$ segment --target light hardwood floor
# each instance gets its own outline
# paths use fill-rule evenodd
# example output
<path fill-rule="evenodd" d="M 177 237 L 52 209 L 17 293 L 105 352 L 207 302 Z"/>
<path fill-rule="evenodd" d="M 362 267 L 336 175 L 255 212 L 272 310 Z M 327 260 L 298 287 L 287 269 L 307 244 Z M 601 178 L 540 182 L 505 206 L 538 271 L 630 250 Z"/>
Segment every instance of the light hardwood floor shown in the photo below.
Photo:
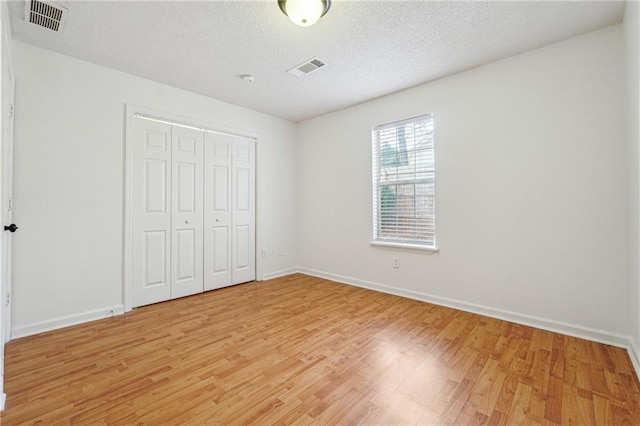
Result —
<path fill-rule="evenodd" d="M 30 424 L 121 424 L 144 423 L 167 424 L 284 424 L 526 424 L 607 425 L 640 424 L 640 386 L 625 350 L 455 310 L 297 274 L 261 283 L 251 283 L 141 308 L 129 314 L 16 340 L 6 346 L 6 378 L 7 407 L 1 418 L 3 425 Z"/>

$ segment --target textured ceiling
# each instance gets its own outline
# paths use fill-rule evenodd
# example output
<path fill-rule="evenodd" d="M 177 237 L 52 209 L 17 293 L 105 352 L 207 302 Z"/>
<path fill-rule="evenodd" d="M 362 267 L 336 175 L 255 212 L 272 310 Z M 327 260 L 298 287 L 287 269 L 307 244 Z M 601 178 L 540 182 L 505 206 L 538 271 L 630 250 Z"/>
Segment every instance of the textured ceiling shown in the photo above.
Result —
<path fill-rule="evenodd" d="M 514 2 L 458 1 L 454 2 L 416 1 L 358 1 L 334 0 L 330 11 L 314 27 L 296 27 L 280 11 L 276 1 L 120 1 L 88 1 L 54 2 L 69 9 L 64 31 L 60 34 L 24 23 L 24 1 L 9 2 L 14 39 L 57 52 L 152 80 L 297 122 L 362 102 L 619 22 L 624 15 L 624 1 Z M 290 68 L 316 56 L 326 63 L 325 67 L 300 79 L 285 72 Z M 254 84 L 238 78 L 243 74 L 255 75 Z"/>

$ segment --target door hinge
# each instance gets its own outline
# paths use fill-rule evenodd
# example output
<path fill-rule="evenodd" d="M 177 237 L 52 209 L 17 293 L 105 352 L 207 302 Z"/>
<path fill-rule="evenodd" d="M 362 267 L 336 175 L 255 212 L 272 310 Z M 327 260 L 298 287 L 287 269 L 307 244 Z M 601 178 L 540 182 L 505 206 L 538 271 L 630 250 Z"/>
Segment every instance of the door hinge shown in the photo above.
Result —
<path fill-rule="evenodd" d="M 11 292 L 7 292 L 6 299 L 6 306 L 8 307 L 10 305 L 11 301 Z"/>
<path fill-rule="evenodd" d="M 14 104 L 9 104 L 9 118 L 13 118 L 14 116 Z"/>
<path fill-rule="evenodd" d="M 12 198 L 8 198 L 7 209 L 8 212 L 11 212 L 12 210 Z"/>

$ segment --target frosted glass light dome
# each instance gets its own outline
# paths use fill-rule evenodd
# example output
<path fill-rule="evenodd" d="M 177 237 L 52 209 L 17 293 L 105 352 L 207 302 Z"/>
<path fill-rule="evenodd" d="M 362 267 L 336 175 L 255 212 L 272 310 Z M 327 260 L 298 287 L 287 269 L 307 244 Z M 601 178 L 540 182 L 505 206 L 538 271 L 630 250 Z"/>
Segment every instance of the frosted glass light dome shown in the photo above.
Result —
<path fill-rule="evenodd" d="M 281 9 L 289 18 L 294 24 L 305 27 L 315 24 L 328 10 L 330 6 L 330 0 L 279 0 L 279 5 Z"/>

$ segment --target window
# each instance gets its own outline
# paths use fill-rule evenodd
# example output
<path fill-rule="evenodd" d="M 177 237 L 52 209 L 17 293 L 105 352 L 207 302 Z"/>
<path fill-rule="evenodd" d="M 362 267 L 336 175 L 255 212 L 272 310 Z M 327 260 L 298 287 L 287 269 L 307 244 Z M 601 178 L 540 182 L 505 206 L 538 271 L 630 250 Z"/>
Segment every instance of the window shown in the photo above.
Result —
<path fill-rule="evenodd" d="M 379 245 L 402 248 L 423 249 L 429 251 L 436 251 L 435 226 L 435 190 L 434 127 L 432 114 L 374 127 L 372 132 L 373 152 L 373 245 Z"/>

